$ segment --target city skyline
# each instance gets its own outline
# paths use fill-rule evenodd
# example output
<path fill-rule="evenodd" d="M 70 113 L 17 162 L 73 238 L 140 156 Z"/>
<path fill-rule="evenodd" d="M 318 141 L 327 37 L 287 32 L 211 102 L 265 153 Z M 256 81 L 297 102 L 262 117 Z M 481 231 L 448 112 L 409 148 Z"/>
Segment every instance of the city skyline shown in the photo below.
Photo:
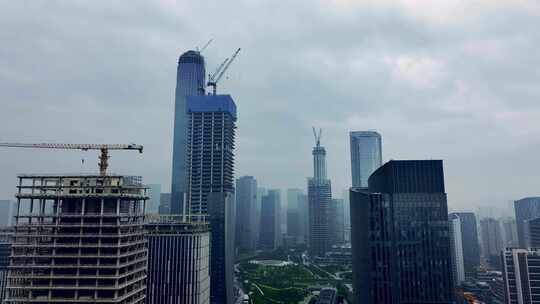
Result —
<path fill-rule="evenodd" d="M 134 1 L 130 6 L 95 1 L 85 8 L 77 4 L 47 5 L 13 2 L 3 5 L 1 35 L 7 42 L 0 60 L 3 108 L 0 118 L 4 141 L 105 142 L 132 141 L 145 145 L 145 156 L 112 154 L 112 170 L 127 174 L 139 172 L 147 182 L 161 184 L 167 193 L 170 182 L 175 75 L 178 56 L 184 51 L 201 47 L 210 37 L 216 40 L 204 51 L 208 71 L 213 71 L 237 46 L 244 49 L 220 87 L 234 93 L 245 116 L 239 123 L 237 175 L 255 175 L 262 184 L 272 188 L 302 188 L 311 171 L 311 162 L 303 157 L 312 146 L 310 128 L 315 122 L 323 128 L 329 153 L 328 173 L 337 195 L 350 185 L 350 174 L 347 133 L 352 130 L 376 128 L 385 139 L 383 162 L 392 159 L 441 158 L 445 160 L 450 209 L 474 211 L 477 205 L 504 205 L 507 200 L 538 195 L 534 181 L 539 168 L 531 151 L 538 151 L 540 127 L 530 123 L 540 116 L 534 69 L 522 62 L 538 62 L 538 46 L 531 30 L 538 27 L 538 5 L 532 1 L 523 1 L 508 8 L 509 4 L 499 1 L 474 5 L 455 2 L 440 6 L 427 2 L 398 1 L 394 7 L 385 1 L 379 3 L 342 1 L 322 3 L 296 3 L 285 11 L 276 2 L 265 5 L 269 11 L 282 11 L 283 22 L 276 24 L 273 17 L 247 15 L 252 4 L 216 5 L 216 11 L 230 12 L 228 16 L 211 14 L 206 3 L 161 2 L 158 6 Z M 86 159 L 83 170 L 94 170 L 95 153 L 63 152 L 1 151 L 0 199 L 13 199 L 13 177 L 20 172 L 81 171 L 81 158 Z M 307 28 L 297 23 L 298 16 L 315 27 Z M 504 183 L 494 176 L 515 176 Z M 299 147 L 282 154 L 281 147 Z M 308 101 L 305 97 L 309 91 L 315 98 Z M 268 166 L 257 166 L 261 157 Z M 349 33 L 365 33 L 355 39 Z M 498 16 L 515 21 L 504 23 Z M 209 24 L 200 26 L 202 16 Z M 108 19 L 101 16 L 106 7 Z"/>

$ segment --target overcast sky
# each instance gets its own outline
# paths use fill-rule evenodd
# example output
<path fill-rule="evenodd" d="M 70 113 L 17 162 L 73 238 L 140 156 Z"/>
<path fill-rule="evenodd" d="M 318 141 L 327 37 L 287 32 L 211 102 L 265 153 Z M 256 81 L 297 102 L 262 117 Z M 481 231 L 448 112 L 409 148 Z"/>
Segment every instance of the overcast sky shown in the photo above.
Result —
<path fill-rule="evenodd" d="M 238 47 L 243 49 L 218 88 L 218 92 L 231 94 L 237 103 L 239 113 L 236 161 L 237 175 L 254 175 L 264 187 L 306 189 L 306 177 L 312 175 L 311 149 L 314 144 L 311 126 L 323 128 L 322 144 L 327 148 L 329 174 L 336 197 L 351 184 L 348 131 L 374 129 L 383 135 L 383 159 L 443 159 L 450 209 L 472 210 L 479 206 L 502 206 L 513 199 L 540 194 L 540 3 L 536 0 L 423 0 L 186 1 L 51 1 L 0 0 L 0 141 L 82 143 L 138 143 L 146 147 L 142 156 L 135 152 L 112 152 L 111 172 L 143 175 L 145 182 L 162 184 L 165 190 L 170 190 L 173 111 L 177 59 L 182 52 L 202 45 L 211 38 L 216 39 L 204 53 L 209 73 Z M 7 149 L 0 149 L 0 198 L 13 198 L 17 173 L 59 173 L 97 170 L 97 152 Z"/>

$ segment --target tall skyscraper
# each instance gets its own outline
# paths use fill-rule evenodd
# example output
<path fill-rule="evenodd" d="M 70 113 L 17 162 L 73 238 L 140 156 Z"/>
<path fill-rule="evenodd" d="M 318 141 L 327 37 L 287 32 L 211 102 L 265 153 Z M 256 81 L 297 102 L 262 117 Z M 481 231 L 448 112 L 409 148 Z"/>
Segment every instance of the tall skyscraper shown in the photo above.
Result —
<path fill-rule="evenodd" d="M 531 304 L 540 302 L 540 292 L 538 280 L 540 276 L 540 249 L 521 249 L 514 248 L 503 251 L 503 273 L 505 288 L 506 303 Z"/>
<path fill-rule="evenodd" d="M 518 241 L 517 232 L 516 220 L 514 218 L 508 217 L 500 220 L 502 228 L 501 232 L 502 232 L 503 241 L 504 247 L 510 247 L 517 248 L 519 243 Z M 536 247 L 540 247 L 540 244 Z"/>
<path fill-rule="evenodd" d="M 500 256 L 503 246 L 500 227 L 500 223 L 496 219 L 492 218 L 485 218 L 480 221 L 483 255 L 484 257 L 493 268 L 500 270 L 501 264 L 500 260 Z"/>
<path fill-rule="evenodd" d="M 149 199 L 148 199 L 145 212 L 148 214 L 157 214 L 159 213 L 159 209 L 161 196 L 161 185 L 159 184 L 150 184 L 146 186 L 149 188 L 148 193 Z"/>
<path fill-rule="evenodd" d="M 330 245 L 336 245 L 344 242 L 344 220 L 343 199 L 332 199 L 331 203 L 329 207 L 329 213 L 328 217 L 329 223 L 329 227 Z"/>
<path fill-rule="evenodd" d="M 344 218 L 344 241 L 346 242 L 350 242 L 351 240 L 350 235 L 351 231 L 350 210 L 350 205 L 349 190 L 347 189 L 343 191 L 344 208 L 343 206 Z"/>
<path fill-rule="evenodd" d="M 368 187 L 368 178 L 375 170 L 381 166 L 382 162 L 382 142 L 381 135 L 375 131 L 352 131 L 350 135 L 351 165 L 352 177 L 352 183 L 353 187 Z"/>
<path fill-rule="evenodd" d="M 169 215 L 171 212 L 170 207 L 171 209 L 171 193 L 161 193 L 160 196 L 159 215 Z"/>
<path fill-rule="evenodd" d="M 280 190 L 272 189 L 268 190 L 268 194 L 262 197 L 261 216 L 259 244 L 261 249 L 268 250 L 273 250 L 280 246 L 282 237 L 281 230 L 281 219 L 280 221 L 281 213 L 281 195 Z"/>
<path fill-rule="evenodd" d="M 452 256 L 452 260 L 454 275 L 454 284 L 459 285 L 465 281 L 465 273 L 464 264 L 463 247 L 461 225 L 461 221 L 458 215 L 454 214 L 449 215 L 451 238 Z"/>
<path fill-rule="evenodd" d="M 145 187 L 131 177 L 114 175 L 20 175 L 17 196 L 17 213 L 8 280 L 8 297 L 4 303 L 144 303 L 146 292 L 147 251 L 144 224 Z"/>
<path fill-rule="evenodd" d="M 164 217 L 158 221 L 145 224 L 148 241 L 148 271 L 146 304 L 175 304 L 179 303 L 208 304 L 210 300 L 210 275 L 209 271 L 210 251 L 210 239 L 209 224 L 202 222 L 190 223 L 186 222 L 168 221 Z"/>
<path fill-rule="evenodd" d="M 471 212 L 456 212 L 450 214 L 450 217 L 459 219 L 460 224 L 461 238 L 463 250 L 463 259 L 465 275 L 466 278 L 476 278 L 477 270 L 480 265 L 480 245 L 478 237 L 477 223 L 475 214 Z"/>
<path fill-rule="evenodd" d="M 299 243 L 303 244 L 307 244 L 309 241 L 309 208 L 308 197 L 305 193 L 301 193 L 298 197 L 299 213 L 300 222 L 303 227 L 302 230 L 302 234 Z"/>
<path fill-rule="evenodd" d="M 287 189 L 287 210 L 286 214 L 287 228 L 287 235 L 295 238 L 296 243 L 303 243 L 305 231 L 304 230 L 303 221 L 302 217 L 303 215 L 300 209 L 300 197 L 302 194 L 302 189 Z"/>
<path fill-rule="evenodd" d="M 187 167 L 188 171 L 187 184 L 187 202 L 185 209 L 190 218 L 195 221 L 203 221 L 210 220 L 211 232 L 211 263 L 210 267 L 211 279 L 210 289 L 211 303 L 228 304 L 233 303 L 233 272 L 235 236 L 234 162 L 235 133 L 237 116 L 235 103 L 229 95 L 187 96 L 188 129 L 187 136 Z"/>
<path fill-rule="evenodd" d="M 200 96 L 205 94 L 205 88 L 206 84 L 205 79 L 205 64 L 204 57 L 197 51 L 190 50 L 181 55 L 178 61 L 175 100 L 174 131 L 172 165 L 171 205 L 170 210 L 171 214 L 182 214 L 184 211 L 184 198 L 187 191 L 187 183 L 186 179 L 187 175 L 186 163 L 187 163 L 186 149 L 188 141 L 187 137 L 188 119 L 186 112 L 187 102 L 188 96 Z"/>
<path fill-rule="evenodd" d="M 526 248 L 525 233 L 525 221 L 530 219 L 539 218 L 540 216 L 540 197 L 527 197 L 514 202 L 515 216 L 516 220 L 517 230 L 519 245 L 522 248 Z"/>
<path fill-rule="evenodd" d="M 326 151 L 324 147 L 320 145 L 320 137 L 321 133 L 315 134 L 316 144 L 312 152 L 313 156 L 314 176 L 308 179 L 308 193 L 309 215 L 309 254 L 312 256 L 324 256 L 330 247 L 329 220 L 329 210 L 332 199 L 331 182 L 327 179 L 326 156 Z"/>
<path fill-rule="evenodd" d="M 255 222 L 256 218 L 257 181 L 253 176 L 243 176 L 236 180 L 236 247 L 239 252 L 253 252 L 255 248 L 256 235 L 255 237 L 256 226 L 260 224 Z"/>
<path fill-rule="evenodd" d="M 351 210 L 353 265 L 353 284 L 355 303 L 365 303 L 369 304 L 384 303 L 402 304 L 409 303 L 453 303 L 453 279 L 446 195 L 445 191 L 442 160 L 416 160 L 414 161 L 390 161 L 375 171 L 369 179 L 368 188 L 351 188 Z"/>

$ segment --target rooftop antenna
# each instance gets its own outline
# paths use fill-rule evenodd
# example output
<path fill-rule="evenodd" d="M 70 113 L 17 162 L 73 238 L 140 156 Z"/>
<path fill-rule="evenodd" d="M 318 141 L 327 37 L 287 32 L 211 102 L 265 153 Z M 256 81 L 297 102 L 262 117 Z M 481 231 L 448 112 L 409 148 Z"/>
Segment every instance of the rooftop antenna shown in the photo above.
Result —
<path fill-rule="evenodd" d="M 322 130 L 320 127 L 318 134 L 317 132 L 315 128 L 316 127 L 312 127 L 314 136 L 315 137 L 316 145 L 318 148 L 320 145 L 320 141 L 322 134 Z"/>

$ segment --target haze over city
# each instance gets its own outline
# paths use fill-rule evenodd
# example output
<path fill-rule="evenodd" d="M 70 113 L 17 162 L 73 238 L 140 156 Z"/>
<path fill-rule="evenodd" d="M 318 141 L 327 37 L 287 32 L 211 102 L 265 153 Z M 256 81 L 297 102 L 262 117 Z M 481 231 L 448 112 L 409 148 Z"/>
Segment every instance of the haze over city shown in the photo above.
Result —
<path fill-rule="evenodd" d="M 506 206 L 507 201 L 538 194 L 537 180 L 540 167 L 537 160 L 540 143 L 540 111 L 538 82 L 540 58 L 540 4 L 534 1 L 415 1 L 298 1 L 290 2 L 248 1 L 223 2 L 191 1 L 67 2 L 45 1 L 3 1 L 0 13 L 0 98 L 2 106 L 0 113 L 1 141 L 20 142 L 101 143 L 135 143 L 145 145 L 144 154 L 111 152 L 111 172 L 143 175 L 145 181 L 170 186 L 173 114 L 176 67 L 179 53 L 214 40 L 204 52 L 207 73 L 213 72 L 220 62 L 241 46 L 242 52 L 218 88 L 233 93 L 239 108 L 236 159 L 236 176 L 255 175 L 262 185 L 275 188 L 306 188 L 306 177 L 312 176 L 311 150 L 314 144 L 311 126 L 323 128 L 322 143 L 327 149 L 328 174 L 333 183 L 333 193 L 338 196 L 350 185 L 349 130 L 375 129 L 383 136 L 383 159 L 443 159 L 449 208 L 473 209 L 477 206 Z M 17 173 L 96 171 L 96 152 L 15 150 L 1 149 L 0 154 L 0 198 L 13 199 Z"/>

